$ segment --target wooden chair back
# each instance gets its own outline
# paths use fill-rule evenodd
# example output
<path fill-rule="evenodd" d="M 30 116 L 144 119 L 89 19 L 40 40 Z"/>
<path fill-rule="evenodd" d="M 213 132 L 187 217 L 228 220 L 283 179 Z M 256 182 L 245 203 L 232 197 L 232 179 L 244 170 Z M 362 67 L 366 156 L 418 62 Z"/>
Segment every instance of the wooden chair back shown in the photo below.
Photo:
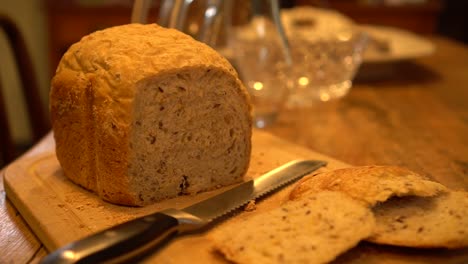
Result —
<path fill-rule="evenodd" d="M 41 100 L 40 95 L 39 87 L 30 55 L 24 37 L 18 27 L 10 17 L 0 14 L 0 28 L 4 31 L 7 41 L 11 48 L 19 74 L 23 98 L 26 104 L 29 122 L 32 134 L 32 138 L 34 142 L 38 140 L 46 134 L 50 129 L 50 123 L 46 114 L 45 108 Z M 5 101 L 9 99 L 2 94 L 3 90 L 1 86 L 1 79 L 0 81 L 0 145 L 1 157 L 0 164 L 6 164 L 12 161 L 20 153 L 17 153 L 11 132 L 11 120 L 8 120 L 6 105 Z"/>

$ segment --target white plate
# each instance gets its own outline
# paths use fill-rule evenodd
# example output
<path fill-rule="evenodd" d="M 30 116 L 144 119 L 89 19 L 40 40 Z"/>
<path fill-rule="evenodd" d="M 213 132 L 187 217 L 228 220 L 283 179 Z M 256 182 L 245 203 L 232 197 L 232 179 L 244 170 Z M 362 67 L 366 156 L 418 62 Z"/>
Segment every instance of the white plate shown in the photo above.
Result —
<path fill-rule="evenodd" d="M 323 37 L 322 35 L 347 29 L 350 27 L 356 27 L 365 32 L 371 37 L 363 56 L 363 63 L 382 63 L 413 59 L 430 55 L 435 51 L 435 46 L 427 39 L 411 32 L 402 29 L 391 27 L 372 25 L 356 25 L 351 19 L 340 13 L 334 10 L 302 6 L 289 9 L 282 9 L 281 16 L 285 30 L 287 33 L 293 29 L 311 37 Z M 302 22 L 310 21 L 309 26 L 307 23 L 296 26 L 297 21 Z"/>
<path fill-rule="evenodd" d="M 435 47 L 432 42 L 420 36 L 405 30 L 391 27 L 368 25 L 359 25 L 360 29 L 367 33 L 370 37 L 368 45 L 362 59 L 364 63 L 374 63 L 391 62 L 403 60 L 413 59 L 430 55 L 435 51 Z"/>

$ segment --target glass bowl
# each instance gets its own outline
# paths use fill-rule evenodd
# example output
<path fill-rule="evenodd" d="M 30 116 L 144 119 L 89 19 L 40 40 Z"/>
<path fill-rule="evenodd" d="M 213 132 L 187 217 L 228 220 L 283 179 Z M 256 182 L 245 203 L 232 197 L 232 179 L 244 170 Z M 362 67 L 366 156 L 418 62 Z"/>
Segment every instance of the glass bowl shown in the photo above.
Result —
<path fill-rule="evenodd" d="M 282 20 L 289 41 L 293 64 L 290 76 L 292 84 L 292 90 L 287 101 L 287 107 L 300 107 L 309 106 L 319 101 L 327 101 L 345 96 L 352 86 L 352 81 L 362 61 L 362 57 L 367 41 L 367 35 L 359 30 L 351 20 L 335 11 L 310 7 L 299 7 L 282 11 Z"/>

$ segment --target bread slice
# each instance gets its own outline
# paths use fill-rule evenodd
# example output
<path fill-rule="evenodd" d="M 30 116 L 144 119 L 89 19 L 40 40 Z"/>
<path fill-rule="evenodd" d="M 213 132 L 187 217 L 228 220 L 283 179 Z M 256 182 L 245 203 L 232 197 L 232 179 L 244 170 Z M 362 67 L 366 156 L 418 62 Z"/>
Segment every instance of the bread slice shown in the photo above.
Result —
<path fill-rule="evenodd" d="M 412 196 L 408 197 L 394 198 L 376 206 L 373 210 L 376 218 L 376 228 L 372 236 L 368 240 L 374 243 L 402 246 L 424 248 L 442 247 L 447 248 L 459 248 L 468 246 L 468 193 L 464 192 L 450 192 L 431 197 L 418 197 Z"/>
<path fill-rule="evenodd" d="M 427 197 L 436 195 L 447 190 L 444 186 L 436 182 L 430 181 L 411 171 L 403 168 L 390 166 L 363 166 L 361 167 L 350 167 L 322 173 L 305 177 L 298 182 L 290 194 L 290 199 L 296 199 L 311 192 L 315 192 L 325 190 L 339 191 L 344 193 L 371 206 L 384 201 L 393 196 L 407 196 L 411 195 Z"/>
<path fill-rule="evenodd" d="M 103 199 L 115 203 L 129 205 L 144 205 L 181 194 L 191 194 L 241 181 L 248 167 L 251 148 L 251 108 L 246 90 L 232 66 L 213 49 L 176 30 L 162 28 L 154 24 L 148 25 L 130 24 L 110 28 L 90 34 L 74 45 L 63 56 L 51 85 L 50 100 L 51 117 L 56 144 L 57 157 L 66 176 L 76 183 L 99 194 Z"/>
<path fill-rule="evenodd" d="M 324 191 L 316 194 L 310 193 L 298 200 L 290 201 L 279 207 L 272 210 L 256 214 L 240 220 L 229 222 L 221 226 L 211 234 L 215 249 L 222 253 L 227 259 L 236 263 L 325 263 L 332 260 L 340 254 L 353 247 L 361 240 L 369 236 L 374 228 L 374 219 L 371 211 L 360 203 L 345 195 L 337 192 Z"/>

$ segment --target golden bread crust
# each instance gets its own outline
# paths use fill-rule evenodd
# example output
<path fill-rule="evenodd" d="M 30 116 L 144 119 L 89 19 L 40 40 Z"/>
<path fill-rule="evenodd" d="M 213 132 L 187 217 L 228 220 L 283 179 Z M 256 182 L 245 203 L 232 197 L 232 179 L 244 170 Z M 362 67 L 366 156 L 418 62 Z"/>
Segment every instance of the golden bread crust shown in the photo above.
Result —
<path fill-rule="evenodd" d="M 393 166 L 362 166 L 360 167 L 350 167 L 322 173 L 305 177 L 299 181 L 290 194 L 290 199 L 297 199 L 309 192 L 315 192 L 325 190 L 340 191 L 371 206 L 375 205 L 379 202 L 383 202 L 393 196 L 404 196 L 415 195 L 424 197 L 428 197 L 436 195 L 447 190 L 444 186 L 436 182 L 430 181 L 418 174 L 404 168 Z"/>
<path fill-rule="evenodd" d="M 197 69 L 201 68 L 216 69 L 236 80 L 237 94 L 248 104 L 249 120 L 251 107 L 248 101 L 248 96 L 235 71 L 228 61 L 211 48 L 176 30 L 163 28 L 157 25 L 129 24 L 98 31 L 84 37 L 77 43 L 72 45 L 62 58 L 52 82 L 50 94 L 50 107 L 54 134 L 57 145 L 57 155 L 66 176 L 79 185 L 96 192 L 104 199 L 115 203 L 131 205 L 140 205 L 138 194 L 131 188 L 127 172 L 131 153 L 129 144 L 132 131 L 132 119 L 137 82 L 169 73 L 176 73 L 181 69 Z M 250 154 L 250 135 L 247 149 Z"/>

